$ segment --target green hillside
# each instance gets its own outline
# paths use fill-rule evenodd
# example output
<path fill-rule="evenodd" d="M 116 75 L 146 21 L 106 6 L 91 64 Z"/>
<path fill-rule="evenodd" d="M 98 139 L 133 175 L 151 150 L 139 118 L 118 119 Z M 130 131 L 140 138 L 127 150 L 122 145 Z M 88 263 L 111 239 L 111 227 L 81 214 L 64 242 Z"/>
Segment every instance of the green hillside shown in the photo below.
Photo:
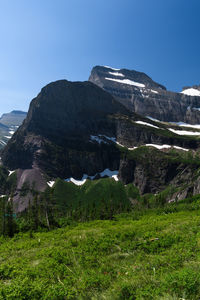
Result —
<path fill-rule="evenodd" d="M 69 215 L 76 219 L 81 221 L 93 219 L 103 219 L 112 218 L 113 214 L 127 211 L 131 209 L 130 197 L 134 198 L 140 195 L 137 190 L 133 185 L 124 186 L 120 181 L 117 182 L 113 179 L 106 178 L 104 179 L 96 180 L 92 181 L 88 180 L 85 184 L 81 186 L 77 186 L 72 183 L 67 183 L 62 180 L 58 179 L 54 186 L 52 190 L 52 203 L 54 203 L 54 207 L 56 207 L 59 214 L 64 216 Z"/>
<path fill-rule="evenodd" d="M 81 223 L 75 223 L 66 227 L 47 232 L 27 233 L 19 233 L 11 239 L 1 237 L 0 244 L 0 299 L 183 299 L 200 299 L 200 199 L 196 197 L 176 204 L 170 204 L 158 209 L 138 209 L 131 213 L 117 215 L 111 220 L 100 220 Z"/>

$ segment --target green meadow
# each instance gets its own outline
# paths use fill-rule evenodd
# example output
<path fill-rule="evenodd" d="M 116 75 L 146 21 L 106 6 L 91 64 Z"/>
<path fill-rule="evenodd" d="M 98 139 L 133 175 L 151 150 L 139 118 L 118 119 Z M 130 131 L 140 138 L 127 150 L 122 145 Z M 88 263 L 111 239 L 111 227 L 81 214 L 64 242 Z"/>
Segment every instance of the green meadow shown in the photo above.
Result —
<path fill-rule="evenodd" d="M 0 242 L 0 299 L 131 299 L 200 299 L 200 200 L 197 196 L 181 202 L 148 209 L 139 206 L 130 212 L 116 215 L 110 220 L 97 220 L 81 222 L 74 221 L 70 224 L 61 228 L 53 229 L 49 231 L 45 228 L 35 232 L 16 233 L 13 238 L 1 237 Z"/>

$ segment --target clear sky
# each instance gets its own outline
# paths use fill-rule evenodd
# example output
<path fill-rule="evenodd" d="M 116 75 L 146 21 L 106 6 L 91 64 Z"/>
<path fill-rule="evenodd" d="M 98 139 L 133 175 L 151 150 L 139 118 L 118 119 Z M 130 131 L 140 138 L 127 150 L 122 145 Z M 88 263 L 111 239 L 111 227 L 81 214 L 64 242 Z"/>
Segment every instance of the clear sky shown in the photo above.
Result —
<path fill-rule="evenodd" d="M 49 82 L 64 78 L 73 81 L 83 81 L 88 79 L 92 67 L 96 65 L 107 65 L 119 68 L 135 69 L 146 73 L 156 81 L 166 86 L 169 90 L 180 91 L 183 86 L 188 85 L 200 84 L 200 0 L 0 0 L 0 114 L 15 109 L 27 110 L 31 99 L 37 95 L 42 87 Z"/>

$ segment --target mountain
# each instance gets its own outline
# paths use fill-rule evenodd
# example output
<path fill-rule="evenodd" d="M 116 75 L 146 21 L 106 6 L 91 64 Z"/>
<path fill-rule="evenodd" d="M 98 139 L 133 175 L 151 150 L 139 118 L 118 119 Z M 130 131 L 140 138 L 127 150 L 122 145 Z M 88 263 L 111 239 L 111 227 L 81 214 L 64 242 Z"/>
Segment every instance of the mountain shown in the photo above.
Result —
<path fill-rule="evenodd" d="M 77 82 L 73 83 L 65 80 L 61 80 L 50 84 L 43 88 L 38 96 L 31 102 L 29 111 L 26 119 L 23 124 L 14 135 L 3 152 L 2 158 L 7 166 L 12 169 L 21 168 L 30 168 L 33 166 L 38 166 L 51 176 L 58 176 L 62 177 L 77 176 L 86 172 L 97 172 L 96 164 L 98 163 L 101 153 L 106 161 L 108 155 L 101 150 L 98 154 L 99 144 L 91 144 L 90 135 L 96 136 L 99 133 L 110 136 L 115 136 L 116 128 L 114 124 L 115 121 L 108 116 L 121 112 L 127 113 L 127 109 L 114 100 L 112 96 L 105 92 L 94 84 L 87 82 L 83 83 Z M 82 152 L 87 150 L 85 160 Z M 90 159 L 94 162 L 88 165 Z"/>
<path fill-rule="evenodd" d="M 11 111 L 13 112 L 3 114 L 0 119 L 0 149 L 3 149 L 9 140 L 17 129 L 22 123 L 24 119 L 25 119 L 27 114 L 26 112 L 18 111 Z"/>
<path fill-rule="evenodd" d="M 27 113 L 22 111 L 14 110 L 9 113 L 5 113 L 1 116 L 0 121 L 0 123 L 9 127 L 14 126 L 20 126 L 25 118 L 26 118 Z"/>
<path fill-rule="evenodd" d="M 194 126 L 185 124 L 173 124 L 155 121 L 141 116 L 128 110 L 125 106 L 121 104 L 110 94 L 91 82 L 70 82 L 66 80 L 60 80 L 51 83 L 44 87 L 36 98 L 32 100 L 27 116 L 23 123 L 8 142 L 1 155 L 3 164 L 10 170 L 16 171 L 16 187 L 13 200 L 16 212 L 22 211 L 27 208 L 36 191 L 44 191 L 49 186 L 53 186 L 56 178 L 60 178 L 70 184 L 83 185 L 87 179 L 92 180 L 104 177 L 110 177 L 115 180 L 119 180 L 124 184 L 133 184 L 138 188 L 140 193 L 158 193 L 173 183 L 179 190 L 179 198 L 188 193 L 197 193 L 200 189 L 197 182 L 199 165 L 199 160 L 194 156 L 200 145 L 199 141 L 200 129 Z M 158 89 L 165 90 L 161 85 Z M 187 185 L 183 184 L 187 178 Z"/>
<path fill-rule="evenodd" d="M 155 82 L 145 74 L 140 72 L 123 69 L 115 69 L 110 67 L 96 66 L 92 70 L 89 81 L 99 86 L 114 96 L 116 99 L 130 110 L 144 116 L 148 116 L 162 121 L 171 122 L 183 122 L 191 124 L 200 124 L 200 97 L 199 87 L 196 87 L 191 90 L 185 90 L 181 93 L 178 93 L 167 91 L 165 87 Z"/>

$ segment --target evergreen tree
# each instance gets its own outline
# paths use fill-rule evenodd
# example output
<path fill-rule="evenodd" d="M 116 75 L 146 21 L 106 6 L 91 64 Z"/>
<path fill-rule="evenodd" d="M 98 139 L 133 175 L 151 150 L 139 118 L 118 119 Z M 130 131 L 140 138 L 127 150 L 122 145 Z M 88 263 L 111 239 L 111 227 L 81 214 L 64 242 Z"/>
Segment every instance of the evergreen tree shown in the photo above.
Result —
<path fill-rule="evenodd" d="M 5 211 L 5 234 L 9 236 L 9 237 L 13 237 L 13 236 L 16 231 L 16 225 L 15 218 L 14 220 L 15 214 L 13 212 L 13 195 L 8 199 Z"/>

